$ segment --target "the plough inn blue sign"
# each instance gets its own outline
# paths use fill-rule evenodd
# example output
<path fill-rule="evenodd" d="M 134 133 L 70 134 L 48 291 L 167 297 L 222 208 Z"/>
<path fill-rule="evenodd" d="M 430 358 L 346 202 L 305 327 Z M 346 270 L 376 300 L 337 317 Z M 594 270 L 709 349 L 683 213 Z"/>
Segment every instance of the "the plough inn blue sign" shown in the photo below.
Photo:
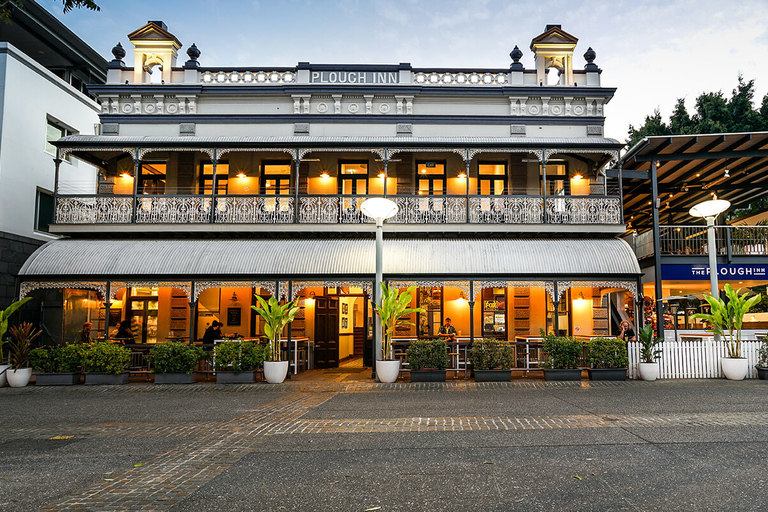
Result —
<path fill-rule="evenodd" d="M 719 279 L 731 280 L 740 279 L 764 279 L 768 278 L 768 265 L 724 264 L 726 265 L 718 265 L 718 275 Z M 708 265 L 697 265 L 669 264 L 667 265 L 662 265 L 662 279 L 667 280 L 709 280 L 710 276 L 710 270 Z"/>

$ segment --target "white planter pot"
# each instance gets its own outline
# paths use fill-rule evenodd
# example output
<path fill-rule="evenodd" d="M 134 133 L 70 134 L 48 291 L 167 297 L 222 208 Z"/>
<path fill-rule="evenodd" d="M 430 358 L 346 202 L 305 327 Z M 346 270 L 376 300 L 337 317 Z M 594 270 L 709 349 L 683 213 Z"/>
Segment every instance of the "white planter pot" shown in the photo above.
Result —
<path fill-rule="evenodd" d="M 285 380 L 287 374 L 289 361 L 264 361 L 264 375 L 267 382 L 272 384 L 281 383 Z"/>
<path fill-rule="evenodd" d="M 660 371 L 658 362 L 651 363 L 643 362 L 639 362 L 638 365 L 638 369 L 639 375 L 642 380 L 649 381 L 653 381 L 658 379 Z"/>
<path fill-rule="evenodd" d="M 742 380 L 746 377 L 748 370 L 748 362 L 746 358 L 721 358 L 721 364 L 724 376 L 729 380 Z"/>
<path fill-rule="evenodd" d="M 9 370 L 11 365 L 3 364 L 1 365 L 0 366 L 0 387 L 6 386 L 5 385 L 7 381 L 6 379 L 7 371 L 4 372 L 4 370 Z"/>
<path fill-rule="evenodd" d="M 12 387 L 24 387 L 28 384 L 32 374 L 32 368 L 24 368 L 16 370 L 8 369 L 6 373 L 7 377 L 8 384 Z"/>
<path fill-rule="evenodd" d="M 400 360 L 389 361 L 377 360 L 376 363 L 376 374 L 380 382 L 385 383 L 392 383 L 396 381 L 399 375 L 400 369 Z"/>

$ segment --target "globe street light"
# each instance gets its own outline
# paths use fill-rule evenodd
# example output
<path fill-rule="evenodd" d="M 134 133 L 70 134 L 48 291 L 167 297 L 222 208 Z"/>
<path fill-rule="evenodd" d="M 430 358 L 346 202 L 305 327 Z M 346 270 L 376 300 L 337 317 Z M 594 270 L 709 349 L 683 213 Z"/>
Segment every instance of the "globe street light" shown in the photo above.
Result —
<path fill-rule="evenodd" d="M 376 242 L 375 263 L 376 275 L 373 293 L 373 300 L 375 306 L 381 303 L 381 283 L 383 280 L 383 262 L 383 220 L 390 218 L 397 214 L 399 209 L 397 204 L 393 201 L 389 199 L 381 197 L 377 197 L 367 199 L 361 203 L 360 208 L 361 212 L 368 217 L 375 219 L 376 223 Z M 378 315 L 374 315 L 374 347 L 375 345 L 372 375 L 375 377 L 375 360 L 382 360 L 382 345 L 381 320 Z"/>
<path fill-rule="evenodd" d="M 716 298 L 719 296 L 718 285 L 718 272 L 716 259 L 717 255 L 714 224 L 716 217 L 730 207 L 730 202 L 725 200 L 708 200 L 693 206 L 689 211 L 690 216 L 706 219 L 707 223 L 708 250 L 710 273 L 711 295 Z"/>

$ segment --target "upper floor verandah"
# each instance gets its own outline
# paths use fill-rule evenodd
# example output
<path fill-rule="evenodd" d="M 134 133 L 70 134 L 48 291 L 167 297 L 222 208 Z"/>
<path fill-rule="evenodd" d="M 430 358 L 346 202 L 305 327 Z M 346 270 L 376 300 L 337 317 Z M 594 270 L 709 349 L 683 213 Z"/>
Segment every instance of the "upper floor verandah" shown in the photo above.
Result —
<path fill-rule="evenodd" d="M 56 179 L 54 232 L 74 232 L 85 226 L 99 226 L 172 225 L 180 232 L 196 224 L 198 232 L 207 224 L 248 226 L 246 230 L 294 225 L 308 231 L 339 224 L 363 224 L 369 222 L 358 207 L 368 196 L 390 196 L 400 207 L 400 213 L 387 223 L 426 226 L 469 224 L 513 231 L 519 227 L 583 225 L 598 231 L 603 227 L 623 231 L 619 179 L 606 177 L 601 169 L 618 155 L 619 142 L 600 138 L 548 139 L 518 138 L 320 137 L 261 137 L 239 138 L 159 137 L 149 138 L 74 136 L 59 140 Z M 60 160 L 71 155 L 89 161 L 99 169 L 92 180 L 76 181 L 67 176 Z"/>

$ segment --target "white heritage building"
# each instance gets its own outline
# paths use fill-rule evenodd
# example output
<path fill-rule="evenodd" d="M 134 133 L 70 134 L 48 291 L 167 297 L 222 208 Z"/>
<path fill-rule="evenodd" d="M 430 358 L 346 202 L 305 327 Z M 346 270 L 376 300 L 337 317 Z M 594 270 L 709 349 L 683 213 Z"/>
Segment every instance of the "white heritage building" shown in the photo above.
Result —
<path fill-rule="evenodd" d="M 127 36 L 134 47 L 132 62 L 121 45 L 114 48 L 105 84 L 88 88 L 101 101 L 101 134 L 64 136 L 59 142 L 53 232 L 68 238 L 46 244 L 28 260 L 21 272 L 21 296 L 43 288 L 64 288 L 65 338 L 84 316 L 95 319 L 94 331 L 111 333 L 120 319 L 130 319 L 138 342 L 154 343 L 169 338 L 199 339 L 212 320 L 222 321 L 224 333 L 258 337 L 262 328 L 250 309 L 253 293 L 301 299 L 302 312 L 291 328 L 293 337 L 307 338 L 316 367 L 334 367 L 341 359 L 362 354 L 372 328 L 368 295 L 374 285 L 374 223 L 360 212 L 360 202 L 371 196 L 387 196 L 399 205 L 399 213 L 384 223 L 384 279 L 393 285 L 420 287 L 414 302 L 427 310 L 396 334 L 402 338 L 433 335 L 447 316 L 464 337 L 494 337 L 512 340 L 548 330 L 587 336 L 607 333 L 621 316 L 635 317 L 640 271 L 633 251 L 619 236 L 625 233 L 619 178 L 607 178 L 604 169 L 617 160 L 622 143 L 603 136 L 604 112 L 616 89 L 602 86 L 592 48 L 575 57 L 577 39 L 553 24 L 529 44 L 536 66 L 527 70 L 521 61 L 525 53 L 515 46 L 503 67 L 491 69 L 442 69 L 395 65 L 340 65 L 307 63 L 279 68 L 204 67 L 196 45 L 186 48 L 187 61 L 176 63 L 182 45 L 161 22 L 151 22 Z M 73 172 L 63 163 L 72 157 L 96 165 L 93 189 L 70 194 Z"/>

